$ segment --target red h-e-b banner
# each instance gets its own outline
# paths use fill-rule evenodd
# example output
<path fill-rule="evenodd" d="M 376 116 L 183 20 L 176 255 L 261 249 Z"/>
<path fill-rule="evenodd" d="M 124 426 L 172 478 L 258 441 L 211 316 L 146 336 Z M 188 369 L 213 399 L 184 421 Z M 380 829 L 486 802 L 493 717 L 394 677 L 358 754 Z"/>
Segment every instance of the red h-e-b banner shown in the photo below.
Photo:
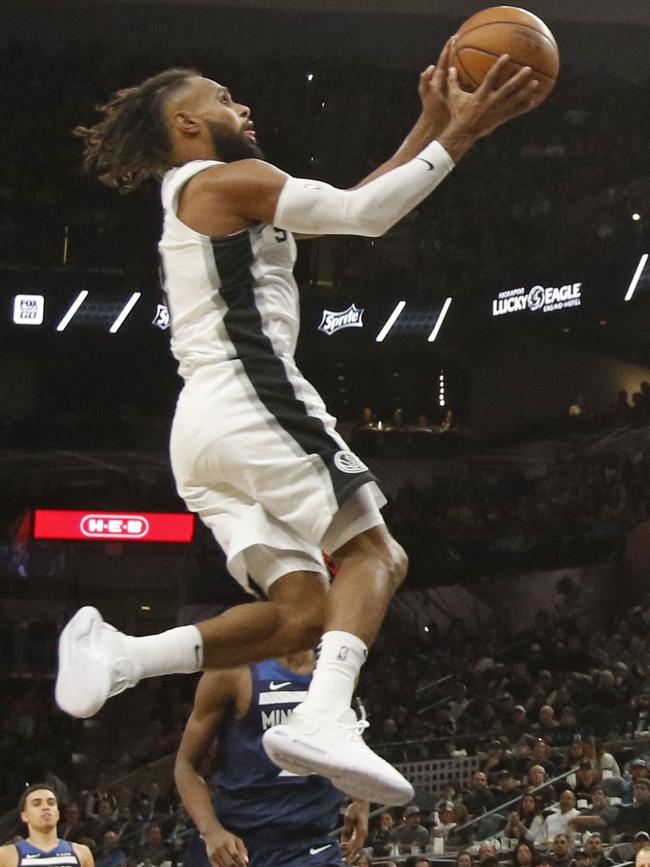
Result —
<path fill-rule="evenodd" d="M 88 541 L 97 540 L 186 543 L 192 540 L 194 529 L 194 516 L 190 514 L 140 512 L 120 512 L 57 510 L 36 509 L 34 513 L 34 525 L 33 534 L 35 539 L 64 539 Z"/>

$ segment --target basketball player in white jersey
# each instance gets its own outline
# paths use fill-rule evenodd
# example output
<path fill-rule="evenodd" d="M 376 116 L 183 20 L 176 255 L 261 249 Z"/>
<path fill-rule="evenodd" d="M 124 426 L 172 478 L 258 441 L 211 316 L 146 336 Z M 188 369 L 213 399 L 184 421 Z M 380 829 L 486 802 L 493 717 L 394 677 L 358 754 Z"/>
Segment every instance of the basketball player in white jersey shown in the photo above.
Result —
<path fill-rule="evenodd" d="M 28 836 L 13 844 L 0 847 L 0 867 L 94 867 L 94 858 L 89 848 L 82 844 L 59 839 L 57 833 L 57 824 L 60 818 L 57 795 L 51 787 L 43 783 L 38 783 L 30 786 L 22 793 L 19 804 L 20 819 L 27 825 Z"/>
<path fill-rule="evenodd" d="M 528 67 L 506 80 L 507 55 L 500 59 L 474 94 L 461 92 L 454 69 L 449 69 L 450 40 L 436 67 L 430 67 L 420 76 L 421 115 L 395 155 L 351 190 L 339 190 L 319 181 L 292 178 L 260 158 L 249 108 L 235 101 L 226 87 L 191 70 L 169 70 L 113 96 L 95 127 L 76 130 L 85 140 L 85 167 L 125 193 L 151 177 L 163 178 L 164 227 L 160 247 L 171 320 L 172 347 L 184 382 L 171 433 L 171 461 L 178 489 L 190 509 L 198 513 L 225 550 L 231 574 L 265 601 L 236 607 L 209 621 L 149 637 L 127 637 L 106 624 L 94 608 L 81 608 L 61 635 L 56 696 L 60 708 L 83 718 L 96 713 L 108 698 L 148 676 L 237 666 L 310 648 L 322 637 L 316 669 L 306 698 L 287 722 L 266 732 L 263 744 L 274 762 L 291 773 L 320 773 L 353 797 L 389 804 L 407 803 L 414 793 L 408 781 L 364 744 L 350 701 L 355 681 L 389 603 L 407 570 L 406 554 L 389 533 L 378 510 L 384 501 L 370 472 L 341 439 L 319 395 L 302 376 L 293 359 L 299 320 L 297 289 L 292 272 L 295 255 L 293 233 L 381 235 L 431 193 L 473 143 L 509 119 L 533 107 L 537 83 Z M 339 571 L 329 591 L 320 551 L 330 553 Z"/>

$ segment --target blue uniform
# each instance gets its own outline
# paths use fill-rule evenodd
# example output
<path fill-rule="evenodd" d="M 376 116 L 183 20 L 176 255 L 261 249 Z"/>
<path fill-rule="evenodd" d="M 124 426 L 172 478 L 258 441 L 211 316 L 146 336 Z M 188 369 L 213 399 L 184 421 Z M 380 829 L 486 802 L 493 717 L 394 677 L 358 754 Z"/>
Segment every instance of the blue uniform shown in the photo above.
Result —
<path fill-rule="evenodd" d="M 225 718 L 218 732 L 217 768 L 214 777 L 215 813 L 224 826 L 243 840 L 249 852 L 249 867 L 338 867 L 344 863 L 338 845 L 329 834 L 337 825 L 342 795 L 328 780 L 316 775 L 298 776 L 279 769 L 268 757 L 262 746 L 262 735 L 271 726 L 281 723 L 304 698 L 312 675 L 300 675 L 287 669 L 274 659 L 251 665 L 252 695 L 249 709 L 241 719 Z M 185 859 L 193 867 L 199 867 L 194 855 L 202 848 L 205 865 L 205 849 L 202 843 L 191 847 L 193 857 Z"/>
<path fill-rule="evenodd" d="M 15 845 L 18 852 L 18 867 L 50 867 L 80 867 L 80 861 L 71 843 L 65 840 L 58 840 L 56 847 L 48 851 L 42 850 L 34 846 L 26 840 L 19 840 Z"/>

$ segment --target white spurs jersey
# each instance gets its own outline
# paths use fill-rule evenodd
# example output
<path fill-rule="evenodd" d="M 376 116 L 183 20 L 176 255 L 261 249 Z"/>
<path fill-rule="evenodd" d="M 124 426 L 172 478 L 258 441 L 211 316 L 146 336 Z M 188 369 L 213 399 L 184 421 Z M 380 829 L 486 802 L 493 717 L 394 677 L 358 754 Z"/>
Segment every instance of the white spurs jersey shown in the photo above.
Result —
<path fill-rule="evenodd" d="M 293 356 L 299 331 L 299 299 L 293 271 L 296 255 L 296 245 L 291 233 L 261 223 L 229 236 L 211 237 L 193 230 L 180 221 L 176 214 L 180 192 L 189 179 L 198 173 L 220 163 L 212 160 L 196 160 L 171 170 L 164 177 L 161 194 L 164 211 L 163 233 L 159 245 L 165 290 L 169 307 L 172 351 L 179 364 L 179 374 L 186 380 L 197 366 L 266 355 Z"/>

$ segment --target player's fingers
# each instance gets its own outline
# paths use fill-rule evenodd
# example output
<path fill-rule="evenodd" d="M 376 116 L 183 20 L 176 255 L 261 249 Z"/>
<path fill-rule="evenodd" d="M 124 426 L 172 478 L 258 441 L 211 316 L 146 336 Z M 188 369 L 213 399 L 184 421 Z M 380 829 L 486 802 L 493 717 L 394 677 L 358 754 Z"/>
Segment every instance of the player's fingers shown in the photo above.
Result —
<path fill-rule="evenodd" d="M 425 83 L 430 80 L 433 75 L 435 71 L 435 66 L 432 64 L 425 68 L 420 75 L 420 83 L 421 85 Z"/>
<path fill-rule="evenodd" d="M 509 54 L 502 54 L 497 60 L 490 69 L 477 89 L 480 92 L 489 92 L 497 88 L 500 81 L 510 60 Z"/>
<path fill-rule="evenodd" d="M 515 104 L 518 109 L 518 113 L 523 113 L 537 106 L 540 100 L 539 91 L 539 81 L 535 79 L 531 81 L 526 85 L 518 96 Z"/>
<path fill-rule="evenodd" d="M 448 43 L 441 56 L 432 76 L 431 85 L 437 92 L 446 95 L 449 66 L 452 54 L 451 49 Z"/>
<path fill-rule="evenodd" d="M 234 838 L 231 849 L 231 853 L 234 867 L 245 867 L 248 863 L 248 857 L 246 848 L 242 840 L 238 838 Z"/>
<path fill-rule="evenodd" d="M 439 78 L 444 82 L 446 79 L 454 43 L 457 40 L 455 35 L 449 38 L 444 46 L 437 63 L 435 67 L 434 79 Z"/>
<path fill-rule="evenodd" d="M 352 840 L 350 846 L 346 854 L 346 860 L 348 864 L 352 864 L 359 853 L 361 847 L 360 843 L 356 843 Z"/>
<path fill-rule="evenodd" d="M 525 66 L 520 69 L 504 83 L 502 84 L 496 92 L 500 96 L 508 96 L 524 89 L 527 84 L 530 83 L 534 73 L 530 67 Z"/>
<path fill-rule="evenodd" d="M 225 847 L 226 863 L 228 867 L 245 867 L 247 860 L 244 860 L 239 851 L 239 844 L 242 842 L 236 838 L 230 839 Z"/>
<path fill-rule="evenodd" d="M 459 84 L 458 78 L 458 74 L 457 70 L 454 66 L 450 66 L 448 72 L 447 81 L 447 85 L 450 95 L 453 96 L 463 92 L 462 91 Z"/>

